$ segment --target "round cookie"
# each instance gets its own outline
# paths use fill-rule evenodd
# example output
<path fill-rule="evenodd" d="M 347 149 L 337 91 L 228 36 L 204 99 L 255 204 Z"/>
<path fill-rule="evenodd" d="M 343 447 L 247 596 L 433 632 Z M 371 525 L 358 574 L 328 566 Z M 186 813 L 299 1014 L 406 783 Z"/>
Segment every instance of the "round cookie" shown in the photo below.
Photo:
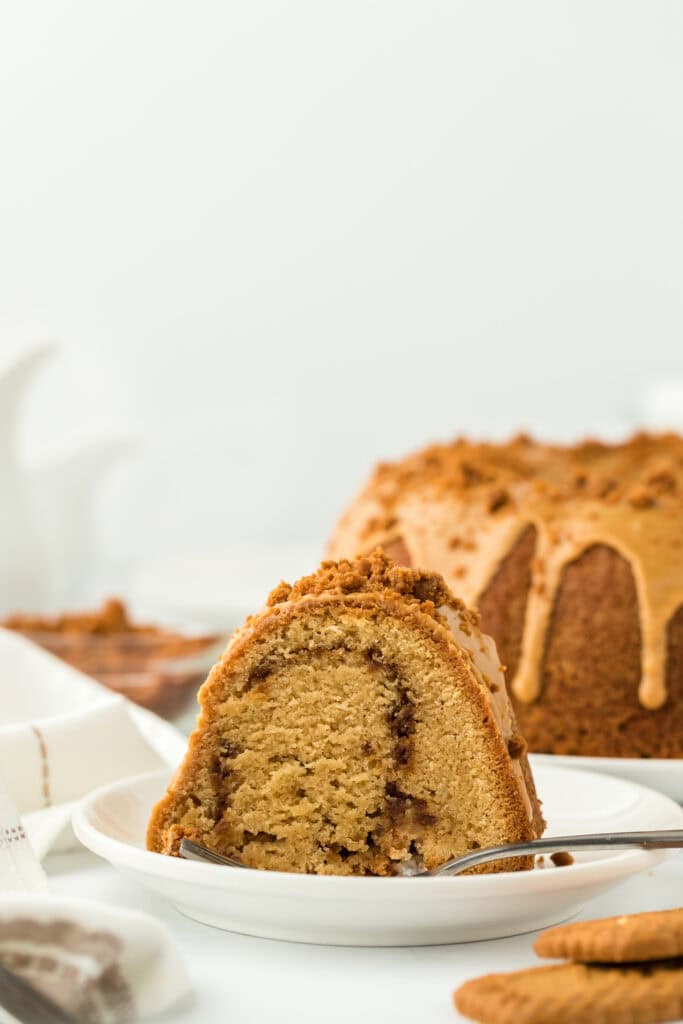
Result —
<path fill-rule="evenodd" d="M 504 974 L 493 974 L 469 981 L 454 993 L 454 1004 L 460 1013 L 482 1024 L 607 1024 L 653 1024 L 676 1020 L 683 1015 L 683 959 L 623 967 L 572 963 L 535 968 Z"/>
<path fill-rule="evenodd" d="M 683 956 L 683 908 L 670 910 L 642 913 L 589 921 L 582 921 L 553 928 L 541 934 L 534 945 L 535 952 L 541 957 L 571 960 L 584 963 L 625 963 L 669 959 Z"/>

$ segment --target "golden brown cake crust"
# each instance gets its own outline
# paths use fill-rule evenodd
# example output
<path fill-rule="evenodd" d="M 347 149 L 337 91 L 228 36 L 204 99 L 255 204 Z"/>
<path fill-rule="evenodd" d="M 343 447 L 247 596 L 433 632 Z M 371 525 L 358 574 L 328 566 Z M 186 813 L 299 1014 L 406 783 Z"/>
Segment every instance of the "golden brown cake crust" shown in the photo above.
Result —
<path fill-rule="evenodd" d="M 407 564 L 443 574 L 447 582 L 480 610 L 482 629 L 495 637 L 509 670 L 510 690 L 531 750 L 590 755 L 683 757 L 683 441 L 679 436 L 638 434 L 625 444 L 607 445 L 591 440 L 569 448 L 537 444 L 523 435 L 506 444 L 477 444 L 460 439 L 449 445 L 435 445 L 392 465 L 382 465 L 341 519 L 329 547 L 335 557 L 363 552 L 380 543 Z"/>
<path fill-rule="evenodd" d="M 541 957 L 571 960 L 586 963 L 624 963 L 667 959 L 683 957 L 683 907 L 671 910 L 648 912 L 588 921 L 582 921 L 556 927 L 543 932 L 534 944 L 534 951 Z"/>
<path fill-rule="evenodd" d="M 458 804 L 458 786 L 474 786 L 486 814 L 479 845 L 539 835 L 544 823 L 494 647 L 476 628 L 476 619 L 434 575 L 397 568 L 379 551 L 366 558 L 323 567 L 291 588 L 283 583 L 272 593 L 266 608 L 238 631 L 200 692 L 201 714 L 183 765 L 150 819 L 147 842 L 151 850 L 174 854 L 184 834 L 256 867 L 341 874 L 394 873 L 398 865 L 418 855 L 428 867 L 443 862 L 451 851 L 472 848 L 457 828 L 469 829 L 465 803 Z M 520 864 L 501 862 L 502 868 L 517 869 Z M 471 763 L 461 756 L 467 742 Z M 465 773 L 458 782 L 458 757 Z"/>

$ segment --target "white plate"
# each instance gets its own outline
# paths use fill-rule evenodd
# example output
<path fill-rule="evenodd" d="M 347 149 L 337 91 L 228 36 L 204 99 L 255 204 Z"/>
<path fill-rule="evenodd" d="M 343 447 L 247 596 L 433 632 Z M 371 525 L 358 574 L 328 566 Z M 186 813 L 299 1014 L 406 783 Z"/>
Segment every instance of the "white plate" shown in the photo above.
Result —
<path fill-rule="evenodd" d="M 580 855 L 572 866 L 531 871 L 448 878 L 379 878 L 319 876 L 249 870 L 196 863 L 152 853 L 144 849 L 145 830 L 152 804 L 161 796 L 168 781 L 168 773 L 153 773 L 122 781 L 94 792 L 79 805 L 74 816 L 74 828 L 79 840 L 125 874 L 163 895 L 185 915 L 216 927 L 263 937 L 326 944 L 363 945 L 423 945 L 497 938 L 545 927 L 574 915 L 588 901 L 631 875 L 655 866 L 667 853 L 639 851 Z M 535 774 L 549 826 L 548 834 L 683 827 L 683 810 L 663 795 L 620 779 L 540 765 Z"/>
<path fill-rule="evenodd" d="M 679 803 L 683 804 L 683 759 L 616 758 L 542 754 L 532 754 L 531 759 L 535 773 L 542 767 L 556 766 L 598 772 L 644 785 L 663 793 Z"/>

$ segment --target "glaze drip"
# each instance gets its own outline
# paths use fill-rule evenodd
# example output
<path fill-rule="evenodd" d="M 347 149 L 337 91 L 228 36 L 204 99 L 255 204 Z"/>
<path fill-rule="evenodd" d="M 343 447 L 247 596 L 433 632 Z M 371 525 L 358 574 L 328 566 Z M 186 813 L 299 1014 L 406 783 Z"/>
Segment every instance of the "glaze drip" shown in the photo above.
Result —
<path fill-rule="evenodd" d="M 667 702 L 667 633 L 669 624 L 683 604 L 683 439 L 673 436 L 638 435 L 625 444 L 612 446 L 591 442 L 568 449 L 538 445 L 521 436 L 507 445 L 478 445 L 459 440 L 449 446 L 436 446 L 391 466 L 382 466 L 340 523 L 330 548 L 334 555 L 387 543 L 413 566 L 442 573 L 455 592 L 469 604 L 477 604 L 512 549 L 531 526 L 537 531 L 518 667 L 509 687 L 520 702 L 531 704 L 540 698 L 544 656 L 556 599 L 566 568 L 594 546 L 610 547 L 628 562 L 636 585 L 641 643 L 641 673 L 637 697 L 643 708 L 655 711 Z"/>

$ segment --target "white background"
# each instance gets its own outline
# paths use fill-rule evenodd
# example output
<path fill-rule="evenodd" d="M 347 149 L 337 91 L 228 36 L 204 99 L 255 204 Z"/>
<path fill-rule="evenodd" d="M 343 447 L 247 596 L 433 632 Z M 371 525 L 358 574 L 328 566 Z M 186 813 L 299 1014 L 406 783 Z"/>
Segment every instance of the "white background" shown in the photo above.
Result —
<path fill-rule="evenodd" d="M 459 2 L 455 0 L 182 2 L 9 0 L 0 4 L 0 349 L 9 356 L 47 338 L 62 346 L 32 391 L 20 439 L 28 461 L 102 435 L 131 436 L 137 445 L 108 480 L 96 503 L 96 546 L 105 571 L 121 575 L 153 558 L 217 552 L 238 541 L 300 541 L 321 545 L 336 515 L 374 461 L 459 432 L 501 436 L 521 427 L 560 439 L 598 430 L 613 437 L 643 418 L 642 389 L 683 374 L 683 4 L 671 1 Z"/>

